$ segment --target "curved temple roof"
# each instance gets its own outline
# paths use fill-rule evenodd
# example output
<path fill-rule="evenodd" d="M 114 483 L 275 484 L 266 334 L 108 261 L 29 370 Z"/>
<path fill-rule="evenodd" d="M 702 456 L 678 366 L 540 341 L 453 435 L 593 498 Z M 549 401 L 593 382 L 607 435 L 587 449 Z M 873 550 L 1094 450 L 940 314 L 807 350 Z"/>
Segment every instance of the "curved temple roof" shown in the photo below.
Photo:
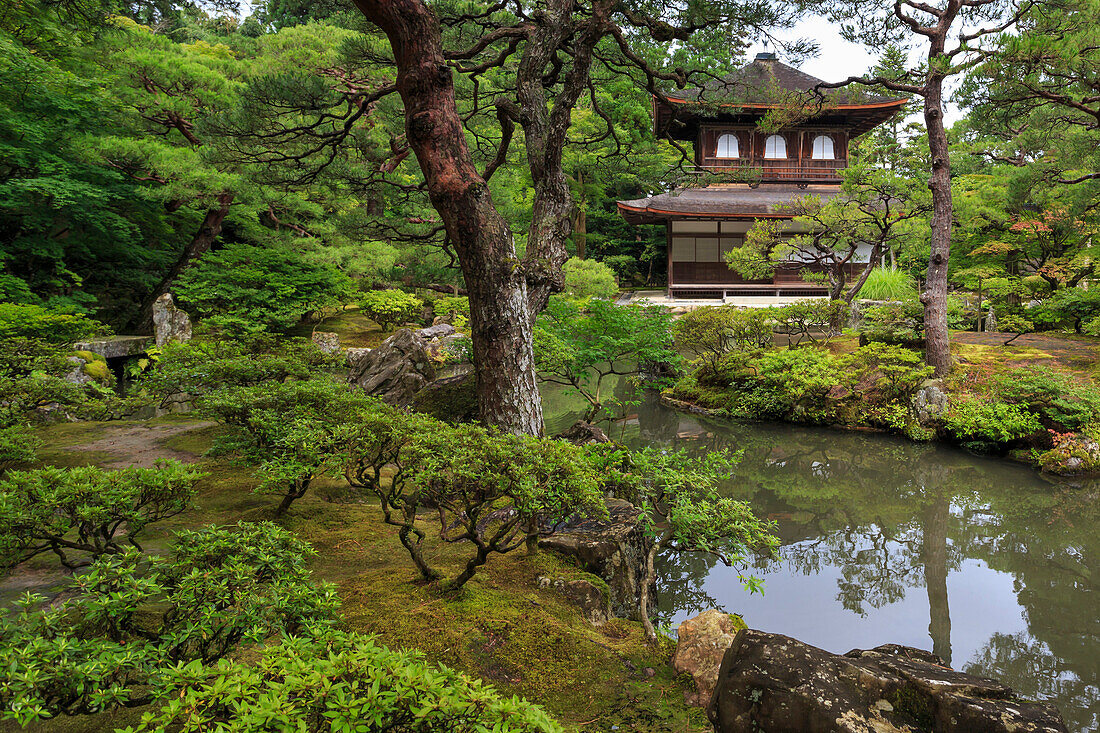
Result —
<path fill-rule="evenodd" d="M 814 91 L 824 81 L 775 59 L 774 54 L 762 53 L 753 61 L 724 78 L 710 80 L 700 88 L 670 91 L 666 95 L 670 104 L 654 99 L 654 119 L 657 135 L 668 134 L 680 139 L 690 140 L 694 138 L 694 129 L 700 120 L 710 120 L 758 117 L 770 109 L 801 106 L 812 121 L 850 124 L 853 138 L 864 133 L 893 116 L 908 102 L 908 98 L 893 98 L 870 94 L 864 87 L 854 86 Z"/>
<path fill-rule="evenodd" d="M 761 184 L 754 188 L 746 184 L 719 184 L 705 187 L 681 189 L 640 199 L 617 202 L 618 208 L 625 220 L 633 224 L 646 224 L 659 223 L 670 219 L 697 218 L 716 219 L 791 218 L 781 208 L 795 198 L 816 194 L 826 201 L 840 193 L 840 186 L 808 186 L 804 188 L 789 184 Z"/>

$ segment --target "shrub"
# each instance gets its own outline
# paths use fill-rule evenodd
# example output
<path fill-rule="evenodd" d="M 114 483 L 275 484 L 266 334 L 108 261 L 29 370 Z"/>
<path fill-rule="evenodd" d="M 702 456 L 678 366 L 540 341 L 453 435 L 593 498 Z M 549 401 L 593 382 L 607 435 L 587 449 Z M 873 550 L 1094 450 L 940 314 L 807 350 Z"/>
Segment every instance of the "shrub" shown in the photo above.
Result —
<path fill-rule="evenodd" d="M 856 349 L 844 361 L 850 368 L 849 379 L 859 386 L 861 393 L 867 388 L 877 390 L 886 400 L 906 398 L 926 379 L 932 375 L 933 368 L 925 365 L 920 354 L 903 347 L 881 343 L 872 343 Z"/>
<path fill-rule="evenodd" d="M 893 301 L 868 308 L 863 314 L 860 329 L 860 339 L 862 343 L 875 342 L 897 345 L 916 345 L 922 341 L 924 328 L 923 313 L 923 306 L 918 300 Z"/>
<path fill-rule="evenodd" d="M 338 604 L 333 586 L 315 586 L 305 565 L 312 548 L 284 530 L 268 523 L 181 533 L 168 558 L 148 557 L 133 549 L 101 557 L 72 582 L 73 591 L 65 601 L 46 604 L 41 596 L 26 595 L 17 603 L 15 613 L 0 608 L 0 654 L 6 662 L 0 668 L 0 712 L 22 724 L 59 715 L 91 714 L 115 707 L 147 704 L 160 694 L 166 675 L 193 673 L 225 656 L 243 642 L 256 643 L 276 634 L 291 634 L 331 622 Z"/>
<path fill-rule="evenodd" d="M 377 408 L 377 401 L 343 383 L 321 377 L 315 379 L 283 383 L 273 382 L 218 390 L 197 401 L 200 413 L 237 428 L 235 432 L 216 441 L 214 452 L 235 451 L 258 467 L 262 480 L 255 490 L 259 494 L 270 494 L 282 497 L 274 515 L 280 516 L 298 499 L 305 495 L 315 480 L 337 465 L 337 436 L 340 426 L 361 423 L 366 414 Z"/>
<path fill-rule="evenodd" d="M 1085 323 L 1100 317 L 1100 289 L 1084 290 L 1077 288 L 1067 288 L 1058 291 L 1050 298 L 1044 301 L 1034 312 L 1035 319 L 1053 326 L 1072 326 L 1076 332 L 1081 333 Z"/>
<path fill-rule="evenodd" d="M 833 386 L 844 382 L 844 377 L 838 360 L 825 350 L 808 348 L 802 349 L 772 351 L 764 353 L 757 362 L 758 375 L 755 386 L 757 392 L 762 391 L 768 394 L 768 404 L 783 405 L 784 411 L 788 413 L 798 408 L 804 418 L 817 422 L 830 418 L 821 412 L 825 397 Z"/>
<path fill-rule="evenodd" d="M 307 260 L 301 253 L 278 247 L 259 247 L 233 242 L 222 250 L 209 253 L 181 275 L 172 288 L 187 309 L 205 321 L 204 327 L 236 335 L 264 331 L 282 332 L 299 323 L 306 314 L 337 308 L 353 300 L 354 282 L 332 265 Z"/>
<path fill-rule="evenodd" d="M 729 352 L 765 348 L 771 344 L 772 330 L 769 320 L 770 311 L 759 309 L 743 309 L 727 306 L 707 306 L 694 309 L 683 315 L 674 323 L 673 330 L 678 347 L 696 356 L 698 363 L 712 371 L 716 370 L 721 359 Z"/>
<path fill-rule="evenodd" d="M 111 331 L 109 327 L 83 315 L 62 313 L 36 305 L 8 303 L 0 303 L 0 341 L 14 338 L 37 339 L 54 344 L 68 344 L 78 341 L 110 335 Z"/>
<path fill-rule="evenodd" d="M 442 317 L 452 324 L 458 331 L 465 331 L 468 325 L 470 316 L 469 298 L 465 296 L 444 296 L 434 300 L 431 305 L 436 317 Z"/>
<path fill-rule="evenodd" d="M 615 273 L 616 277 L 619 281 L 625 280 L 629 281 L 639 274 L 638 269 L 639 261 L 635 256 L 627 255 L 610 255 L 603 257 L 602 262 L 610 268 Z"/>
<path fill-rule="evenodd" d="M 33 435 L 28 427 L 24 425 L 11 425 L 6 427 L 0 427 L 0 477 L 4 476 L 9 470 L 21 464 L 33 462 L 36 458 L 38 448 L 43 442 Z"/>
<path fill-rule="evenodd" d="M 888 269 L 876 267 L 871 273 L 860 290 L 857 297 L 872 300 L 891 300 L 912 299 L 916 297 L 916 284 L 911 274 L 905 270 Z"/>
<path fill-rule="evenodd" d="M 1035 416 L 1020 406 L 1003 402 L 974 399 L 952 400 L 944 420 L 944 426 L 948 433 L 967 447 L 976 450 L 987 451 L 1003 447 L 1007 444 L 1027 437 L 1041 430 L 1042 426 Z"/>
<path fill-rule="evenodd" d="M 362 313 L 375 322 L 386 332 L 392 330 L 395 325 L 417 320 L 423 307 L 423 301 L 415 295 L 399 290 L 373 290 L 363 294 L 359 301 L 359 307 Z"/>
<path fill-rule="evenodd" d="M 526 543 L 533 550 L 539 537 L 553 533 L 565 520 L 575 517 L 606 518 L 607 512 L 597 474 L 583 458 L 581 450 L 568 442 L 492 432 L 480 426 L 467 424 L 435 430 L 418 436 L 410 450 L 410 484 L 420 501 L 437 509 L 441 539 L 471 548 L 463 570 L 444 584 L 449 591 L 459 590 L 494 553 L 505 554 Z"/>
<path fill-rule="evenodd" d="M 654 540 L 648 549 L 643 568 L 640 615 L 650 641 L 657 638 L 648 614 L 649 588 L 656 582 L 655 559 L 659 553 L 667 551 L 696 552 L 711 556 L 725 565 L 745 570 L 753 554 L 771 554 L 779 543 L 773 533 L 775 523 L 757 517 L 746 502 L 719 495 L 717 490 L 718 480 L 729 477 L 737 461 L 736 455 L 714 452 L 692 457 L 687 452 L 649 448 L 630 453 L 613 444 L 604 443 L 588 447 L 586 452 L 594 468 L 603 478 L 605 488 L 641 509 L 646 534 Z M 747 590 L 760 591 L 760 581 L 755 577 L 740 575 Z"/>
<path fill-rule="evenodd" d="M 849 306 L 843 301 L 833 301 L 822 299 L 814 299 L 794 302 L 787 305 L 772 309 L 771 314 L 775 322 L 774 331 L 787 335 L 790 339 L 790 346 L 798 346 L 805 338 L 815 343 L 821 338 L 825 342 L 841 332 L 847 319 Z"/>
<path fill-rule="evenodd" d="M 199 472 L 178 462 L 165 461 L 152 468 L 128 468 L 110 471 L 98 467 L 48 468 L 13 472 L 0 482 L 0 554 L 5 565 L 12 567 L 42 553 L 53 552 L 67 569 L 89 566 L 100 555 L 121 553 L 127 545 L 140 549 L 137 537 L 148 525 L 176 515 L 190 506 L 195 493 L 194 483 L 202 476 Z"/>
<path fill-rule="evenodd" d="M 315 367 L 329 362 L 314 344 L 303 339 L 289 341 L 273 353 L 251 352 L 241 343 L 219 340 L 166 344 L 160 351 L 152 367 L 144 372 L 134 389 L 146 392 L 165 403 L 184 395 L 194 398 L 224 387 L 244 386 L 306 378 L 315 371 Z"/>
<path fill-rule="evenodd" d="M 995 395 L 1003 401 L 1016 404 L 1041 417 L 1047 427 L 1055 429 L 1061 433 L 1079 430 L 1100 419 L 1100 391 L 1093 386 L 1084 384 L 1069 376 L 1046 366 L 1023 366 L 995 375 L 992 385 Z"/>
<path fill-rule="evenodd" d="M 614 299 L 618 293 L 618 285 L 616 281 L 614 271 L 604 263 L 594 260 L 572 257 L 564 264 L 563 269 L 565 281 L 565 292 L 572 297 L 580 299 L 593 298 Z"/>
<path fill-rule="evenodd" d="M 273 718 L 278 718 L 280 730 L 307 730 L 317 733 L 403 731 L 411 733 L 560 733 L 561 729 L 542 709 L 517 698 L 503 698 L 490 686 L 444 666 L 429 665 L 416 650 L 392 651 L 378 644 L 372 637 L 335 631 L 315 638 L 285 638 L 281 643 L 264 647 L 257 662 L 227 661 L 215 666 L 167 669 L 158 696 L 162 707 L 145 717 L 134 732 L 172 730 L 270 730 Z"/>

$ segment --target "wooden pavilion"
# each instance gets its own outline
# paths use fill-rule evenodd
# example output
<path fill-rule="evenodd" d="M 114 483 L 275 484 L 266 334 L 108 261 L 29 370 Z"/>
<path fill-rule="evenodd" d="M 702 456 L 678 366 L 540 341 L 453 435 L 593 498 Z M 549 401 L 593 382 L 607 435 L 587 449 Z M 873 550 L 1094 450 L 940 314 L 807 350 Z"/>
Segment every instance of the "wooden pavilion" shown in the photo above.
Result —
<path fill-rule="evenodd" d="M 725 254 L 741 244 L 756 219 L 792 219 L 782 208 L 794 198 L 813 194 L 825 199 L 838 195 L 851 141 L 897 114 L 908 100 L 871 96 L 852 89 L 813 91 L 823 81 L 776 60 L 774 54 L 763 53 L 735 73 L 701 88 L 668 95 L 668 103 L 654 99 L 654 124 L 657 135 L 694 144 L 696 170 L 720 174 L 744 181 L 683 188 L 641 199 L 618 202 L 619 211 L 629 223 L 667 225 L 669 297 L 723 297 L 727 295 L 767 295 L 808 296 L 825 294 L 824 286 L 804 280 L 805 265 L 780 266 L 770 280 L 747 280 L 725 265 Z M 793 102 L 804 110 L 797 122 L 770 132 L 761 131 L 760 122 L 770 111 L 790 108 Z"/>

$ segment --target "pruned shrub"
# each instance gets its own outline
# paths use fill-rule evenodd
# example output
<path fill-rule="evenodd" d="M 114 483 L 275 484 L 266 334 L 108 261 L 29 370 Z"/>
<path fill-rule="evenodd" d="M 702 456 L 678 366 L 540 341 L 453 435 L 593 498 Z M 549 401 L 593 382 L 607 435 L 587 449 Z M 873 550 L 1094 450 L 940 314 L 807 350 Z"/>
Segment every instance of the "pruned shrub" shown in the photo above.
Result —
<path fill-rule="evenodd" d="M 675 321 L 673 331 L 677 346 L 696 357 L 697 363 L 711 371 L 715 371 L 721 359 L 729 352 L 765 348 L 772 342 L 772 329 L 769 311 L 761 309 L 742 309 L 729 306 L 707 306 L 691 310 Z"/>
<path fill-rule="evenodd" d="M 404 731 L 414 733 L 558 733 L 562 730 L 541 708 L 514 697 L 503 697 L 489 685 L 444 666 L 431 664 L 416 650 L 393 651 L 368 636 L 334 631 L 319 637 L 287 637 L 277 644 L 265 646 L 256 662 L 230 661 L 212 667 L 167 669 L 157 692 L 161 707 L 144 718 L 134 733 L 170 730 L 269 730 L 276 711 L 282 730 L 310 730 L 315 733 Z"/>
<path fill-rule="evenodd" d="M 791 347 L 798 346 L 805 340 L 816 343 L 820 340 L 826 342 L 841 332 L 847 320 L 849 306 L 844 301 L 836 300 L 813 299 L 794 302 L 771 310 L 771 316 L 774 321 L 774 331 L 788 336 Z"/>
<path fill-rule="evenodd" d="M 359 302 L 359 308 L 363 314 L 378 324 L 384 332 L 390 332 L 396 325 L 407 323 L 419 319 L 421 310 L 424 304 L 420 298 L 412 294 L 399 290 L 372 290 L 361 295 Z"/>
<path fill-rule="evenodd" d="M 619 293 L 614 271 L 604 263 L 594 260 L 572 257 L 563 265 L 563 272 L 565 280 L 565 292 L 572 297 L 580 299 L 593 298 L 612 299 Z"/>
<path fill-rule="evenodd" d="M 0 715 L 23 725 L 59 715 L 91 714 L 117 707 L 148 704 L 163 693 L 165 676 L 194 674 L 236 649 L 242 643 L 258 643 L 274 635 L 299 633 L 332 622 L 338 603 L 333 586 L 313 584 L 305 562 L 313 549 L 274 524 L 241 524 L 227 528 L 210 528 L 181 534 L 168 557 L 145 556 L 134 548 L 101 557 L 75 579 L 66 600 L 48 605 L 42 597 L 27 594 L 12 611 L 0 608 L 0 656 L 6 661 L 0 668 Z"/>
<path fill-rule="evenodd" d="M 202 474 L 197 470 L 175 461 L 163 461 L 154 468 L 133 467 L 110 471 L 97 467 L 47 468 L 12 472 L 0 482 L 0 556 L 9 568 L 43 553 L 54 553 L 66 568 L 73 569 L 89 566 L 101 555 L 122 553 L 126 547 L 141 548 L 137 538 L 147 526 L 179 514 L 191 505 L 195 492 L 195 484 Z"/>

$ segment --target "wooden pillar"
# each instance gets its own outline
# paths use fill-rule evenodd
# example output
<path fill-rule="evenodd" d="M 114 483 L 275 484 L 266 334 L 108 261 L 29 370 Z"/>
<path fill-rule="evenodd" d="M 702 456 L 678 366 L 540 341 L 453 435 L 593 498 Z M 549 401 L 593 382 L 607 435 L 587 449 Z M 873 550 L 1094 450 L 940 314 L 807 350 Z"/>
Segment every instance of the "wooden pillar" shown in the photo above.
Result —
<path fill-rule="evenodd" d="M 666 242 L 667 264 L 667 289 L 666 296 L 672 298 L 673 274 L 673 268 L 671 236 L 671 220 L 666 220 Z"/>

